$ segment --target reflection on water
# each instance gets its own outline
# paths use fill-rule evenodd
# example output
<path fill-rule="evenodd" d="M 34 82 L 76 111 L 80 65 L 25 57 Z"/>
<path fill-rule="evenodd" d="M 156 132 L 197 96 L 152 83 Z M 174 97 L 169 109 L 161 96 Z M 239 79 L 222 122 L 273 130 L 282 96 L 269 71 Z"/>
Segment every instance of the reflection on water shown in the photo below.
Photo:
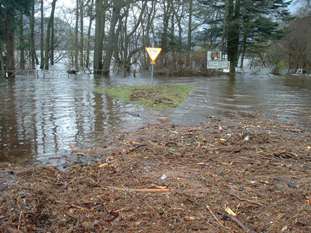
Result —
<path fill-rule="evenodd" d="M 70 155 L 70 145 L 77 145 L 81 147 L 87 147 L 111 143 L 111 135 L 120 131 L 137 129 L 150 122 L 154 122 L 160 115 L 169 116 L 171 120 L 177 124 L 197 124 L 208 120 L 209 116 L 224 117 L 237 117 L 241 114 L 247 114 L 257 112 L 286 121 L 291 121 L 309 129 L 311 125 L 311 80 L 306 78 L 268 78 L 245 75 L 234 80 L 226 77 L 208 78 L 163 78 L 153 81 L 159 83 L 187 83 L 194 86 L 192 93 L 185 103 L 177 109 L 159 113 L 131 104 L 125 104 L 113 99 L 106 95 L 99 95 L 94 92 L 96 87 L 102 87 L 119 84 L 139 84 L 149 82 L 149 80 L 141 78 L 132 79 L 116 78 L 109 80 L 103 78 L 98 79 L 85 75 L 71 76 L 59 73 L 49 73 L 51 74 L 40 75 L 36 78 L 31 76 L 18 76 L 15 81 L 1 81 L 0 86 L 0 161 L 21 162 L 28 161 L 61 166 L 68 160 L 80 159 Z"/>

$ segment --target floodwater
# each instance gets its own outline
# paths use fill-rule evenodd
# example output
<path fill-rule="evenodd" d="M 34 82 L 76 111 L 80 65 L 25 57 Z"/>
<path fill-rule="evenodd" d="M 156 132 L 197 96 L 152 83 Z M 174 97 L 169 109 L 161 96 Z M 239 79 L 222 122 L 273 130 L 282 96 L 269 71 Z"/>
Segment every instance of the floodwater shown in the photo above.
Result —
<path fill-rule="evenodd" d="M 208 121 L 209 117 L 225 118 L 258 113 L 287 122 L 291 122 L 307 129 L 311 130 L 311 78 L 290 78 L 272 77 L 246 74 L 240 75 L 234 80 L 224 77 L 205 78 L 201 77 L 181 78 L 161 78 L 153 80 L 153 83 L 174 83 L 189 84 L 193 86 L 193 91 L 184 104 L 177 109 L 160 112 L 155 111 L 131 104 L 126 104 L 102 94 L 95 94 L 96 87 L 124 84 L 132 85 L 137 84 L 145 84 L 151 82 L 149 78 L 113 78 L 109 80 L 103 78 L 97 79 L 87 75 L 69 76 L 65 73 L 50 72 L 44 75 L 39 73 L 37 77 L 29 75 L 19 76 L 13 81 L 0 81 L 0 162 L 49 164 L 60 167 L 66 167 L 70 161 L 82 162 L 83 158 L 71 154 L 71 145 L 83 148 L 103 145 L 103 143 L 113 143 L 111 135 L 122 131 L 133 130 L 155 121 L 161 116 L 169 117 L 173 123 L 192 125 Z"/>

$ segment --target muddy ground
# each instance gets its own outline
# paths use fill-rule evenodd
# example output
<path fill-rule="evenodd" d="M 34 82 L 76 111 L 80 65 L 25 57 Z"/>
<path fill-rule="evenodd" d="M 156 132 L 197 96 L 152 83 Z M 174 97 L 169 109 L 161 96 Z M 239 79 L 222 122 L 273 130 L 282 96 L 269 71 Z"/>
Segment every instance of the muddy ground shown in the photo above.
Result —
<path fill-rule="evenodd" d="M 2 185 L 0 199 L 0 232 L 116 232 L 284 232 L 311 232 L 311 134 L 290 125 L 284 125 L 265 120 L 260 120 L 253 118 L 237 122 L 212 120 L 207 124 L 196 127 L 186 127 L 174 126 L 164 119 L 158 124 L 147 126 L 137 131 L 118 136 L 113 146 L 79 151 L 82 156 L 93 156 L 90 151 L 102 154 L 102 161 L 92 166 L 76 165 L 64 172 L 52 167 L 39 167 L 25 168 L 2 165 L 2 175 L 7 174 L 11 181 Z M 77 149 L 72 153 L 79 153 Z"/>

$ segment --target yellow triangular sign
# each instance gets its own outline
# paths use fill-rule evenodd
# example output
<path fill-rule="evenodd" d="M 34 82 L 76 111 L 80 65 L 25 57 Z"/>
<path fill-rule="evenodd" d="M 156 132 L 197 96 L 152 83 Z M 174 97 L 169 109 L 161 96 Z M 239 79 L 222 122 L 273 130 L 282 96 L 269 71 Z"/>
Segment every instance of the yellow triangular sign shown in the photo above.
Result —
<path fill-rule="evenodd" d="M 152 64 L 156 64 L 155 63 L 158 57 L 162 50 L 162 48 L 153 48 L 149 47 L 147 48 L 146 49 L 146 50 L 151 60 Z"/>

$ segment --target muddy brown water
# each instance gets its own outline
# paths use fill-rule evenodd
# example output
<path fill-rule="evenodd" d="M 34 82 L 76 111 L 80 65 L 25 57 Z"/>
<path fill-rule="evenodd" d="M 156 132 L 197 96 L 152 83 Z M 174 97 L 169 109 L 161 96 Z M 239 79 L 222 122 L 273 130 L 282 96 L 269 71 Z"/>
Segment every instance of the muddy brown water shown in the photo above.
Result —
<path fill-rule="evenodd" d="M 103 78 L 96 79 L 88 75 L 68 75 L 64 73 L 51 72 L 34 77 L 29 75 L 19 75 L 15 81 L 0 81 L 0 162 L 48 164 L 65 168 L 70 162 L 93 162 L 81 156 L 72 155 L 71 146 L 82 147 L 92 147 L 112 143 L 111 135 L 123 131 L 134 130 L 154 121 L 161 116 L 169 117 L 175 124 L 193 125 L 208 121 L 209 117 L 226 118 L 237 118 L 243 115 L 250 115 L 258 113 L 286 122 L 291 122 L 307 129 L 311 130 L 311 78 L 288 78 L 246 74 L 240 75 L 234 80 L 224 76 L 209 78 L 199 77 L 177 78 L 155 78 L 152 83 L 173 83 L 188 84 L 193 86 L 193 90 L 185 103 L 178 108 L 173 110 L 158 112 L 128 103 L 123 103 L 108 96 L 94 93 L 97 87 L 125 84 L 129 85 L 150 83 L 150 78 L 121 78 L 115 77 L 109 80 Z"/>

